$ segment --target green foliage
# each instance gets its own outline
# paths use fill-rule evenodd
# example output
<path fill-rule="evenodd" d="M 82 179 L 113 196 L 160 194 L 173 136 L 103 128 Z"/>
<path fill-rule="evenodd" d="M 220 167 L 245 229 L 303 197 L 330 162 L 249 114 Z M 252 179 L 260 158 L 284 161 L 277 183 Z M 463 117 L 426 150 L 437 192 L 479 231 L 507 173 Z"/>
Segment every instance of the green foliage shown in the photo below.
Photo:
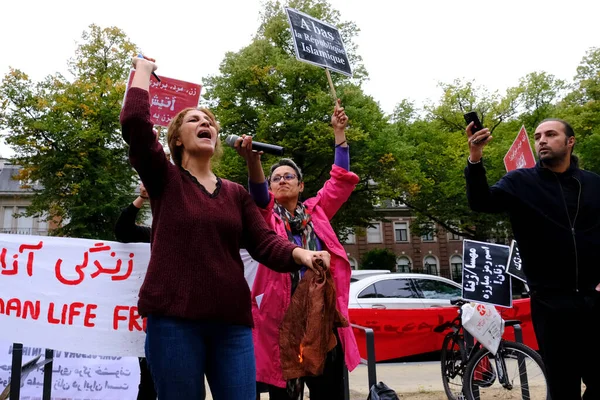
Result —
<path fill-rule="evenodd" d="M 484 125 L 492 131 L 494 139 L 485 149 L 485 164 L 490 185 L 506 174 L 503 158 L 523 125 L 532 140 L 535 127 L 545 118 L 561 117 L 571 122 L 577 133 L 577 151 L 585 168 L 599 172 L 600 128 L 600 49 L 593 48 L 582 58 L 573 86 L 544 71 L 530 72 L 505 92 L 491 92 L 472 81 L 456 80 L 450 83 L 440 83 L 442 95 L 439 101 L 426 105 L 423 114 L 410 102 L 402 100 L 388 120 L 383 115 L 374 100 L 364 95 L 359 84 L 367 77 L 353 40 L 358 30 L 354 23 L 340 22 L 340 15 L 323 0 L 294 0 L 285 4 L 341 27 L 356 73 L 353 80 L 334 74 L 334 81 L 351 121 L 348 135 L 351 146 L 352 169 L 361 177 L 360 185 L 335 221 L 337 230 L 343 235 L 347 227 L 367 225 L 370 219 L 377 218 L 371 205 L 387 199 L 394 199 L 408 206 L 417 218 L 411 226 L 414 234 L 430 233 L 434 222 L 449 231 L 468 238 L 504 240 L 511 236 L 506 216 L 475 213 L 470 210 L 465 193 L 464 170 L 468 153 L 463 114 L 473 110 L 478 112 Z M 221 65 L 220 74 L 207 80 L 208 102 L 216 109 L 225 133 L 250 133 L 260 140 L 284 145 L 307 175 L 306 193 L 310 196 L 321 187 L 332 160 L 330 116 L 331 106 L 325 75 L 320 69 L 295 60 L 288 23 L 280 1 L 268 1 L 265 6 L 259 31 L 250 45 L 236 53 L 228 53 Z M 247 180 L 244 162 L 234 151 L 227 150 L 219 167 L 222 174 L 243 183 Z M 267 156 L 264 160 L 265 168 L 275 159 Z"/>
<path fill-rule="evenodd" d="M 133 181 L 133 172 L 128 162 L 126 149 L 120 136 L 119 115 L 131 58 L 136 48 L 118 28 L 101 28 L 93 24 L 83 35 L 74 59 L 69 60 L 70 80 L 59 74 L 47 76 L 42 82 L 33 82 L 24 72 L 12 68 L 5 76 L 0 86 L 0 129 L 6 131 L 6 141 L 16 153 L 15 162 L 22 166 L 20 179 L 29 182 L 38 182 L 43 189 L 36 190 L 27 214 L 55 218 L 60 227 L 51 233 L 56 235 L 86 238 L 112 239 L 114 224 L 121 208 L 130 201 Z"/>
<path fill-rule="evenodd" d="M 440 84 L 443 93 L 439 102 L 425 106 L 425 115 L 418 115 L 413 104 L 402 100 L 396 109 L 386 132 L 392 148 L 385 167 L 389 174 L 380 183 L 385 197 L 399 200 L 412 209 L 417 217 L 412 229 L 415 234 L 429 233 L 432 228 L 432 221 L 461 236 L 485 240 L 492 238 L 503 240 L 510 236 L 509 224 L 504 215 L 496 215 L 473 213 L 467 205 L 463 172 L 468 154 L 463 114 L 473 110 L 478 112 L 484 125 L 493 132 L 493 141 L 485 147 L 484 156 L 489 184 L 493 184 L 506 173 L 503 159 L 521 127 L 525 126 L 531 140 L 536 127 L 545 118 L 560 117 L 571 123 L 575 129 L 577 141 L 576 150 L 585 168 L 600 173 L 600 106 L 600 49 L 590 49 L 578 67 L 574 85 L 570 85 L 545 72 L 533 72 L 521 79 L 517 86 L 508 89 L 504 94 L 492 93 L 470 81 L 457 80 L 449 84 Z"/>
<path fill-rule="evenodd" d="M 394 252 L 386 248 L 382 249 L 374 249 L 369 251 L 365 253 L 361 259 L 360 269 L 365 270 L 371 270 L 380 269 L 394 271 L 396 267 L 396 256 Z"/>
<path fill-rule="evenodd" d="M 574 127 L 576 137 L 575 153 L 580 157 L 581 167 L 600 174 L 600 163 L 597 150 L 600 133 L 600 48 L 591 48 L 582 59 L 575 76 L 571 91 L 556 106 L 557 116 L 566 120 Z"/>
<path fill-rule="evenodd" d="M 267 2 L 258 33 L 249 45 L 235 53 L 227 53 L 220 67 L 220 73 L 204 80 L 207 92 L 206 99 L 209 106 L 214 109 L 222 127 L 222 134 L 252 134 L 257 141 L 280 144 L 286 148 L 286 157 L 293 158 L 305 175 L 305 196 L 314 196 L 328 177 L 334 157 L 334 135 L 330 122 L 333 106 L 326 75 L 323 69 L 296 60 L 287 20 L 280 2 Z M 332 78 L 350 121 L 346 134 L 351 151 L 351 167 L 361 178 L 361 182 L 350 199 L 332 222 L 339 233 L 349 226 L 366 226 L 374 215 L 372 204 L 376 201 L 377 189 L 370 182 L 379 180 L 383 172 L 378 161 L 385 156 L 384 136 L 387 126 L 387 121 L 377 103 L 361 91 L 360 82 L 366 76 L 352 41 L 358 31 L 352 23 L 338 23 L 339 13 L 322 0 L 290 1 L 289 6 L 340 26 L 351 59 L 354 63 L 355 80 L 333 73 Z M 242 184 L 247 183 L 247 173 L 243 159 L 230 149 L 226 149 L 217 167 L 218 173 Z M 263 164 L 266 169 L 277 160 L 273 156 L 263 156 Z"/>
<path fill-rule="evenodd" d="M 333 162 L 334 136 L 330 121 L 333 105 L 325 72 L 320 68 L 296 60 L 284 5 L 294 8 L 335 25 L 340 29 L 354 72 L 354 78 L 332 73 L 333 83 L 350 119 L 347 135 L 351 154 L 351 169 L 362 178 L 357 188 L 332 222 L 340 237 L 351 227 L 366 227 L 377 215 L 373 206 L 388 198 L 400 201 L 412 209 L 418 219 L 410 227 L 414 234 L 430 233 L 433 222 L 461 236 L 485 240 L 510 236 L 505 216 L 473 213 L 467 203 L 463 173 L 468 152 L 464 128 L 463 113 L 476 110 L 495 138 L 485 149 L 484 156 L 488 179 L 491 185 L 505 174 L 503 158 L 523 125 L 531 138 L 537 125 L 545 118 L 558 117 L 567 120 L 575 129 L 577 142 L 575 150 L 584 168 L 600 174 L 600 48 L 592 48 L 583 57 L 572 82 L 565 82 L 544 71 L 531 72 L 504 92 L 491 92 L 471 81 L 440 82 L 441 98 L 420 110 L 412 103 L 401 99 L 391 116 L 384 115 L 375 99 L 365 94 L 361 86 L 368 76 L 354 40 L 359 30 L 353 22 L 341 21 L 340 13 L 324 0 L 290 0 L 284 3 L 271 0 L 265 3 L 256 35 L 245 48 L 225 55 L 218 74 L 204 79 L 206 105 L 214 110 L 222 127 L 222 134 L 252 134 L 257 141 L 281 144 L 305 173 L 305 196 L 313 196 L 323 185 Z M 70 80 L 59 74 L 49 76 L 40 82 L 34 82 L 20 69 L 10 69 L 0 84 L 0 128 L 17 154 L 16 162 L 23 166 L 20 180 L 39 183 L 43 189 L 36 191 L 28 214 L 56 216 L 62 224 L 54 234 L 79 237 L 113 238 L 112 229 L 121 207 L 128 203 L 134 177 L 120 133 L 118 118 L 131 56 L 136 48 L 119 29 L 92 26 L 84 33 L 74 59 L 69 61 Z M 220 176 L 245 184 L 248 178 L 244 160 L 229 148 L 225 148 L 223 158 L 214 166 Z M 394 269 L 395 257 L 387 250 L 368 253 L 370 258 L 380 257 L 383 261 L 363 260 L 363 266 Z M 272 156 L 263 156 L 265 170 L 277 160 Z"/>

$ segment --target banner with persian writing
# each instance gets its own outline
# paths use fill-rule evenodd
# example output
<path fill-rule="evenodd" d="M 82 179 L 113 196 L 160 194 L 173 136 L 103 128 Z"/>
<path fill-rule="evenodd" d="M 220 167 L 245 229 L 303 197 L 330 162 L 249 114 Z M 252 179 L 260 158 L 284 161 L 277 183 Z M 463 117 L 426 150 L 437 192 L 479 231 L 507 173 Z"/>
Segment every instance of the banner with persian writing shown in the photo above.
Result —
<path fill-rule="evenodd" d="M 93 400 L 133 400 L 137 399 L 140 374 L 138 358 L 134 357 L 102 356 L 94 356 L 77 353 L 54 351 L 51 399 L 56 400 L 68 399 Z M 43 384 L 43 367 L 29 373 L 23 380 L 21 384 L 20 399 L 25 400 L 41 399 Z M 12 344 L 0 342 L 0 393 L 4 390 L 10 380 L 12 357 Z M 36 356 L 44 353 L 45 349 L 23 346 L 23 364 Z"/>
<path fill-rule="evenodd" d="M 137 304 L 138 293 L 146 272 L 150 254 L 149 244 L 133 243 L 128 244 L 85 239 L 16 235 L 0 235 L 0 341 L 22 343 L 33 346 L 72 352 L 108 356 L 144 356 L 143 345 L 145 338 L 142 319 L 138 313 Z"/>

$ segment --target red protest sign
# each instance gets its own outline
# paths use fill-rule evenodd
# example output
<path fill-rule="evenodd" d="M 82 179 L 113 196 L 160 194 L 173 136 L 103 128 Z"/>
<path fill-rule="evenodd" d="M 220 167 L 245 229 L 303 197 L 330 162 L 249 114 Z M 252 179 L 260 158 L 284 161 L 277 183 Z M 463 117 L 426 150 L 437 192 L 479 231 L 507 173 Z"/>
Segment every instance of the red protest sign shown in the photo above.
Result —
<path fill-rule="evenodd" d="M 162 82 L 157 82 L 152 78 L 149 89 L 150 101 L 150 111 L 153 124 L 166 127 L 179 111 L 189 107 L 197 107 L 201 91 L 201 85 L 161 76 L 159 76 Z M 132 69 L 128 81 L 128 87 L 130 86 L 135 73 Z"/>
<path fill-rule="evenodd" d="M 522 126 L 520 131 L 504 158 L 504 164 L 507 172 L 520 168 L 530 168 L 535 166 L 536 161 L 524 126 Z"/>

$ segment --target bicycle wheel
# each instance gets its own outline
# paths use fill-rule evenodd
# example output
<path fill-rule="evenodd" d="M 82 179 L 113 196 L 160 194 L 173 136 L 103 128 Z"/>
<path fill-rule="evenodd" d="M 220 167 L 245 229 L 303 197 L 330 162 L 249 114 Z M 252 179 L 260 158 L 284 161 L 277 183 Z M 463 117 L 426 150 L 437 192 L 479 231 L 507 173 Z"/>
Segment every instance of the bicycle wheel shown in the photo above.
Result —
<path fill-rule="evenodd" d="M 464 350 L 464 340 L 463 336 L 455 333 L 449 333 L 444 338 L 441 355 L 441 372 L 444 390 L 449 400 L 464 400 L 464 396 L 462 391 L 463 385 L 463 378 L 466 362 L 466 354 Z"/>
<path fill-rule="evenodd" d="M 550 399 L 542 359 L 534 350 L 520 343 L 502 341 L 495 356 L 485 348 L 481 349 L 472 356 L 465 369 L 463 392 L 468 400 L 493 399 L 508 399 L 545 400 Z"/>

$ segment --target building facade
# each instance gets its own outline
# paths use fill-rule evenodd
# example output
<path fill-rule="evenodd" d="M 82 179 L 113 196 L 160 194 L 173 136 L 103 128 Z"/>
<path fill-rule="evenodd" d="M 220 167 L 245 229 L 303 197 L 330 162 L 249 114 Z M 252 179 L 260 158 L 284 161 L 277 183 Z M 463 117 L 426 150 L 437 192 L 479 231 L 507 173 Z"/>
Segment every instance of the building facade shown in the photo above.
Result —
<path fill-rule="evenodd" d="M 7 160 L 0 158 L 0 233 L 31 235 L 47 235 L 49 229 L 48 222 L 42 218 L 28 217 L 22 216 L 31 201 L 33 194 L 30 188 L 24 187 L 24 183 L 16 179 L 20 167 L 12 164 Z"/>
<path fill-rule="evenodd" d="M 377 209 L 381 216 L 381 221 L 374 221 L 371 226 L 362 233 L 350 234 L 344 245 L 353 269 L 357 269 L 363 255 L 371 250 L 385 248 L 396 254 L 396 272 L 403 272 L 424 273 L 442 276 L 460 282 L 462 278 L 462 237 L 446 231 L 441 226 L 433 225 L 433 234 L 421 236 L 416 235 L 411 232 L 411 225 L 415 219 L 411 214 L 409 207 L 393 202 L 387 202 Z"/>

